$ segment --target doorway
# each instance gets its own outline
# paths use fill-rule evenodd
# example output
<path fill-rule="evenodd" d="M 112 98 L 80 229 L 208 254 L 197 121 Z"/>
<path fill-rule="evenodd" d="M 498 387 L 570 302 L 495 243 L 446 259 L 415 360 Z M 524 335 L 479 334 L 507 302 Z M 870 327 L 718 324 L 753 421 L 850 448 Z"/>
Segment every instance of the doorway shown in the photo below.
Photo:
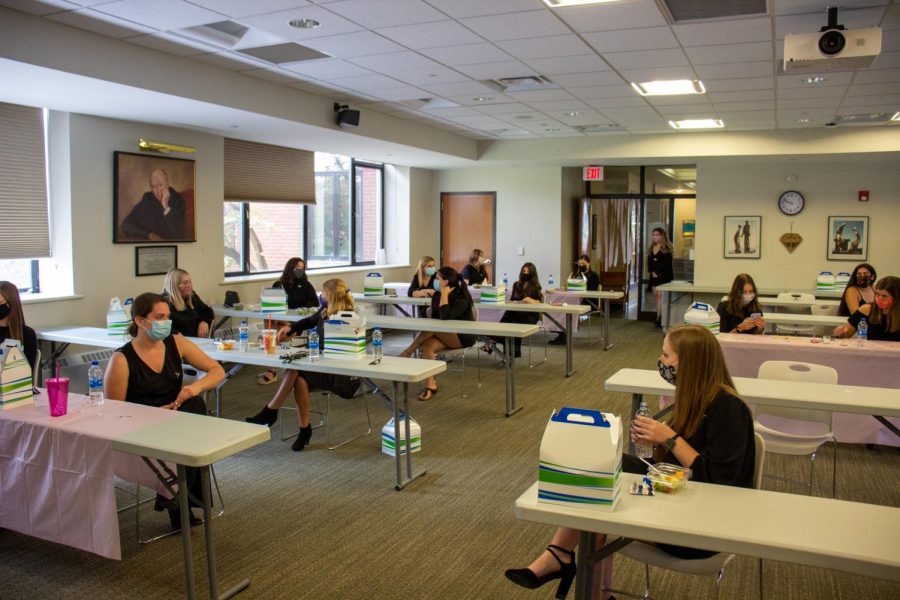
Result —
<path fill-rule="evenodd" d="M 440 266 L 451 266 L 459 271 L 468 263 L 472 250 L 477 248 L 482 250 L 492 263 L 486 267 L 490 282 L 496 281 L 493 275 L 496 251 L 495 244 L 496 192 L 475 192 L 471 193 L 441 192 L 441 247 Z"/>

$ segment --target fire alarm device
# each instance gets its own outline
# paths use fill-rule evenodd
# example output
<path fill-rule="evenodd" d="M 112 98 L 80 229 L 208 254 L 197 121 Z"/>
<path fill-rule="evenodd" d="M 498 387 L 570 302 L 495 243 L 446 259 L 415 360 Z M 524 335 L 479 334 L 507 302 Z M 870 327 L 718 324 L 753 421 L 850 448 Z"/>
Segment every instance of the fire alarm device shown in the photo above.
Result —
<path fill-rule="evenodd" d="M 867 190 L 860 190 L 858 193 L 858 201 L 861 202 L 868 202 L 869 200 L 869 191 Z"/>

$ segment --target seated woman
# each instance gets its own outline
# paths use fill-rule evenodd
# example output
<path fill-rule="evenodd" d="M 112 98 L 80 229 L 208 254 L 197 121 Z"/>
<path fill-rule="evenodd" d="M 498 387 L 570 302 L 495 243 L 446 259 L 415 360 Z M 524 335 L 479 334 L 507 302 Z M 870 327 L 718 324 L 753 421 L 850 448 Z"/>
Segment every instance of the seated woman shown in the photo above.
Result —
<path fill-rule="evenodd" d="M 130 402 L 166 409 L 206 415 L 206 406 L 200 395 L 204 392 L 215 388 L 225 377 L 222 367 L 210 358 L 191 341 L 180 335 L 171 335 L 170 305 L 162 296 L 154 293 L 145 293 L 136 297 L 131 308 L 132 319 L 127 332 L 134 338 L 115 352 L 111 358 L 105 374 L 104 391 L 106 399 Z M 180 529 L 180 513 L 177 503 L 157 495 L 155 510 L 168 509 L 172 530 Z M 184 387 L 182 368 L 183 361 L 208 374 Z M 196 469 L 188 469 L 188 490 L 196 498 L 201 498 L 200 479 Z M 200 522 L 191 517 L 192 523 Z"/>
<path fill-rule="evenodd" d="M 423 256 L 419 260 L 416 270 L 410 285 L 407 291 L 407 295 L 411 297 L 420 298 L 424 297 L 431 298 L 435 292 L 432 282 L 437 269 L 435 260 L 429 256 Z M 417 316 L 423 318 L 427 316 L 427 307 L 419 306 L 417 309 Z"/>
<path fill-rule="evenodd" d="M 755 461 L 755 443 L 752 414 L 745 403 L 739 398 L 727 369 L 721 348 L 712 333 L 699 325 L 683 325 L 672 328 L 664 340 L 658 368 L 662 378 L 676 386 L 674 412 L 665 422 L 638 416 L 632 421 L 631 438 L 634 443 L 656 445 L 654 458 L 666 462 L 675 463 L 692 468 L 694 481 L 750 488 L 753 484 Z M 547 549 L 525 569 L 506 570 L 506 577 L 522 587 L 536 588 L 552 580 L 561 579 L 557 598 L 563 597 L 575 575 L 574 552 L 580 532 L 567 528 L 559 528 Z M 666 552 L 680 559 L 696 559 L 710 557 L 714 552 L 661 544 L 656 544 Z M 624 455 L 623 469 L 645 474 L 646 468 L 631 455 Z M 612 561 L 612 556 L 605 561 L 607 581 L 611 581 Z M 605 543 L 605 536 L 597 533 L 599 545 Z"/>
<path fill-rule="evenodd" d="M 29 327 L 25 323 L 21 302 L 18 289 L 14 284 L 8 281 L 0 281 L 0 344 L 8 338 L 18 340 L 21 344 L 22 351 L 34 371 L 38 346 L 35 331 Z"/>
<path fill-rule="evenodd" d="M 486 262 L 485 256 L 483 251 L 479 249 L 473 249 L 468 262 L 463 268 L 461 272 L 461 277 L 469 285 L 488 285 L 490 284 L 485 266 Z"/>
<path fill-rule="evenodd" d="M 273 283 L 272 287 L 284 289 L 287 297 L 287 303 L 288 309 L 315 308 L 319 306 L 319 298 L 313 286 L 308 280 L 305 267 L 305 259 L 298 257 L 293 257 L 286 261 L 281 277 Z M 257 384 L 266 385 L 278 380 L 278 370 L 270 368 L 257 376 Z M 279 322 L 279 327 L 285 326 L 287 322 Z"/>
<path fill-rule="evenodd" d="M 865 317 L 868 326 L 867 339 L 887 341 L 900 341 L 900 278 L 893 276 L 887 276 L 879 280 L 874 287 L 874 303 L 861 305 L 856 312 L 848 318 L 848 324 L 835 328 L 834 337 L 851 337 L 856 334 L 860 321 Z"/>
<path fill-rule="evenodd" d="M 292 445 L 292 450 L 301 452 L 311 439 L 312 429 L 310 422 L 310 388 L 328 389 L 344 397 L 353 397 L 360 384 L 359 379 L 342 376 L 287 369 L 278 390 L 273 398 L 255 416 L 244 418 L 248 422 L 271 426 L 277 421 L 278 411 L 291 391 L 298 408 L 298 417 L 300 428 L 297 438 Z M 355 310 L 353 298 L 349 292 L 346 283 L 340 279 L 330 279 L 322 285 L 325 303 L 316 313 L 299 321 L 285 325 L 279 329 L 277 336 L 279 342 L 284 338 L 313 328 L 317 329 L 322 350 L 326 341 L 324 334 L 324 322 L 337 312 Z"/>
<path fill-rule="evenodd" d="M 863 263 L 856 266 L 852 273 L 843 293 L 838 311 L 838 316 L 852 316 L 863 305 L 873 303 L 875 296 L 875 292 L 872 284 L 877 278 L 875 269 L 869 263 Z"/>
<path fill-rule="evenodd" d="M 214 316 L 213 310 L 201 300 L 193 289 L 191 275 L 182 269 L 174 268 L 167 273 L 164 284 L 164 288 L 161 295 L 169 302 L 171 308 L 172 332 L 191 337 L 208 337 Z"/>
<path fill-rule="evenodd" d="M 439 269 L 434 276 L 433 287 L 437 293 L 432 296 L 431 318 L 446 320 L 475 320 L 474 305 L 465 282 L 452 267 L 446 266 Z M 422 358 L 434 360 L 438 352 L 445 349 L 458 349 L 475 344 L 475 336 L 466 334 L 429 332 L 424 331 L 419 333 L 410 345 L 399 354 L 404 357 L 411 357 L 416 350 L 420 350 Z M 435 377 L 429 377 L 426 381 L 426 387 L 417 398 L 422 401 L 430 400 L 438 393 Z"/>
<path fill-rule="evenodd" d="M 591 261 L 589 255 L 583 253 L 576 262 L 576 270 L 569 274 L 568 279 L 574 279 L 583 278 L 586 282 L 586 291 L 598 291 L 600 287 L 600 276 L 595 272 L 591 270 Z M 565 331 L 560 331 L 554 339 L 548 342 L 553 345 L 566 345 L 566 335 Z M 580 303 L 584 305 L 590 306 L 592 311 L 599 311 L 599 301 L 594 299 L 582 298 Z"/>
<path fill-rule="evenodd" d="M 532 262 L 527 262 L 521 267 L 518 279 L 513 285 L 510 301 L 531 304 L 542 303 L 543 297 L 542 289 L 535 266 Z M 541 313 L 524 312 L 507 310 L 501 317 L 500 322 L 509 323 L 536 324 L 541 318 Z M 521 356 L 521 338 L 515 338 L 514 355 L 517 358 Z M 505 338 L 497 337 L 492 337 L 491 346 L 504 343 Z M 487 346 L 485 350 L 491 353 L 493 348 Z"/>
<path fill-rule="evenodd" d="M 736 276 L 726 300 L 720 302 L 717 309 L 720 319 L 720 333 L 763 334 L 765 326 L 765 321 L 757 297 L 757 290 L 753 278 L 748 274 L 743 273 Z"/>

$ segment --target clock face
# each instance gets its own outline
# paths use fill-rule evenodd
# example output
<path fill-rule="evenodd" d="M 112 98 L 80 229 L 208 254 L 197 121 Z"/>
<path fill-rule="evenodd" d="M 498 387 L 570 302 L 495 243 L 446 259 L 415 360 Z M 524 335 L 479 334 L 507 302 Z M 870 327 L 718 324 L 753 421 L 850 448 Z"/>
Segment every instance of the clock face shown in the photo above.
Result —
<path fill-rule="evenodd" d="M 778 202 L 779 207 L 782 212 L 787 215 L 796 215 L 803 209 L 805 201 L 803 195 L 796 191 L 787 191 L 780 196 Z"/>

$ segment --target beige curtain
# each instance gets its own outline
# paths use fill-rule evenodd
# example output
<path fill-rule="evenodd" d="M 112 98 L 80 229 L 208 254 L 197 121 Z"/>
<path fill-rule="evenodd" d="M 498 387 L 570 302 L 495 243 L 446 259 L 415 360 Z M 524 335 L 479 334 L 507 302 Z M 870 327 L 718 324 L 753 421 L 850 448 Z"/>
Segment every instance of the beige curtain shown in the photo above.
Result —
<path fill-rule="evenodd" d="M 632 220 L 637 208 L 637 200 L 624 198 L 594 200 L 594 211 L 597 216 L 597 241 L 598 271 L 626 271 L 629 264 L 635 254 L 634 249 L 635 240 L 632 231 Z"/>

